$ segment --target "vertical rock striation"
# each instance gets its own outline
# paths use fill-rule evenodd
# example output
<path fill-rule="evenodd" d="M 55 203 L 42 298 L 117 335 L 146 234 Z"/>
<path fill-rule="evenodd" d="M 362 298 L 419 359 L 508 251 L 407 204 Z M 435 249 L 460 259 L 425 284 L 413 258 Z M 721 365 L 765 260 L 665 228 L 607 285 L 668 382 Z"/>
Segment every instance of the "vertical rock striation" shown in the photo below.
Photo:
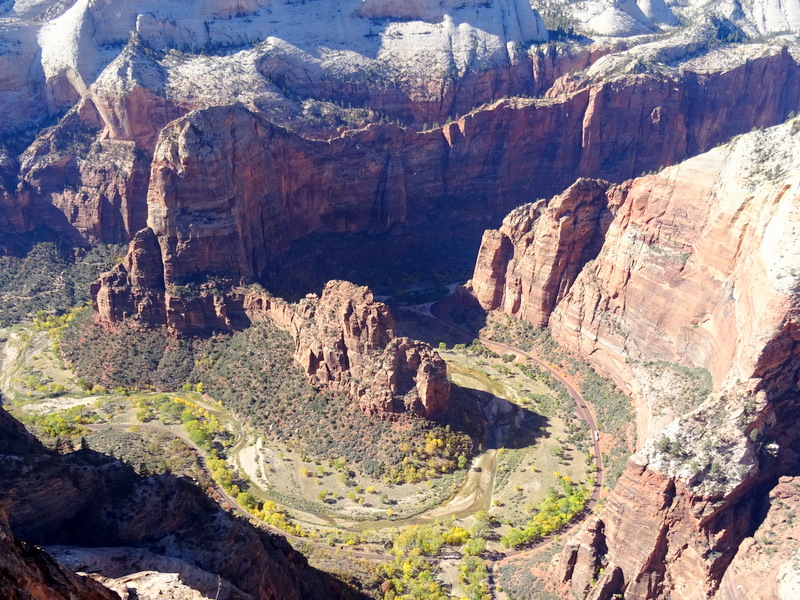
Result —
<path fill-rule="evenodd" d="M 280 127 L 282 111 L 261 109 L 252 101 L 214 106 L 214 100 L 177 93 L 176 73 L 154 59 L 151 51 L 139 42 L 129 44 L 61 123 L 40 135 L 20 163 L 20 191 L 3 201 L 17 229 L 31 227 L 29 213 L 52 229 L 91 241 L 127 241 L 147 222 L 157 234 L 174 236 L 170 253 L 182 252 L 176 279 L 205 267 L 204 240 L 230 249 L 219 266 L 209 257 L 208 269 L 234 268 L 242 274 L 259 274 L 295 240 L 316 232 L 388 231 L 400 223 L 419 230 L 446 218 L 478 231 L 527 199 L 559 193 L 578 177 L 591 176 L 618 182 L 705 151 L 739 133 L 779 122 L 800 106 L 800 69 L 785 48 L 753 47 L 726 68 L 687 61 L 657 74 L 633 74 L 615 64 L 638 59 L 602 45 L 567 56 L 538 48 L 532 59 L 535 82 L 520 90 L 510 88 L 499 71 L 467 72 L 459 79 L 460 119 L 422 132 L 376 122 L 364 129 L 330 131 L 315 141 Z M 212 234 L 199 216 L 228 230 Z M 267 93 L 262 74 L 248 84 Z M 540 97 L 497 101 L 504 96 L 522 93 Z M 343 97 L 340 102 L 366 103 L 365 99 Z M 578 78 L 567 74 L 592 65 Z M 194 216 L 196 232 L 185 231 Z M 320 85 L 341 81 L 322 77 Z M 445 121 L 449 111 L 432 120 Z M 406 98 L 413 105 L 426 101 Z"/>
<path fill-rule="evenodd" d="M 450 389 L 444 362 L 428 344 L 403 337 L 395 337 L 393 319 L 386 304 L 375 302 L 368 288 L 341 281 L 330 281 L 319 298 L 313 296 L 301 301 L 294 308 L 291 330 L 296 341 L 295 359 L 309 376 L 329 387 L 348 391 L 358 402 L 366 414 L 387 417 L 394 413 L 409 411 L 427 417 L 446 410 Z"/>
<path fill-rule="evenodd" d="M 612 216 L 607 206 L 606 192 L 610 184 L 593 180 L 579 180 L 563 193 L 549 201 L 541 200 L 514 210 L 506 217 L 500 230 L 488 230 L 484 235 L 471 285 L 475 296 L 485 310 L 501 310 L 539 327 L 546 326 L 551 312 L 571 287 L 583 267 L 597 255 L 604 240 L 604 235 Z"/>
<path fill-rule="evenodd" d="M 764 502 L 779 476 L 795 472 L 800 455 L 795 431 L 797 387 L 800 376 L 800 253 L 795 238 L 800 229 L 800 123 L 794 119 L 781 126 L 740 136 L 731 143 L 655 174 L 616 185 L 580 182 L 560 196 L 518 209 L 507 218 L 501 231 L 486 233 L 472 285 L 481 304 L 521 316 L 537 325 L 548 324 L 555 339 L 586 356 L 600 370 L 635 393 L 642 449 L 632 459 L 602 512 L 587 523 L 554 567 L 554 578 L 581 595 L 598 600 L 620 592 L 632 600 L 675 597 L 698 600 L 714 595 L 742 541 L 758 531 Z M 652 360 L 708 368 L 716 390 L 703 404 L 670 424 L 654 428 L 652 416 L 660 410 L 658 398 L 641 395 L 636 369 Z M 582 206 L 582 198 L 605 218 L 592 219 L 588 235 L 567 210 Z M 600 237 L 599 248 L 587 255 L 593 236 Z"/>

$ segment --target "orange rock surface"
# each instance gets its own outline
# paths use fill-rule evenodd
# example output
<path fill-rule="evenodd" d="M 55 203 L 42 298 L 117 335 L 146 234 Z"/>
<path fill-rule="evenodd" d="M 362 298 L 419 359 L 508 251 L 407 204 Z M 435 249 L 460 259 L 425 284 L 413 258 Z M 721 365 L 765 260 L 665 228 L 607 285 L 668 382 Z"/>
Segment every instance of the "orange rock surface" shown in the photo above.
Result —
<path fill-rule="evenodd" d="M 603 508 L 568 546 L 553 569 L 554 578 L 585 597 L 600 600 L 621 592 L 626 599 L 740 597 L 733 584 L 744 567 L 727 570 L 735 555 L 742 565 L 754 560 L 747 537 L 768 535 L 769 523 L 760 524 L 759 515 L 777 478 L 792 473 L 798 457 L 795 408 L 800 366 L 800 251 L 795 239 L 800 230 L 799 121 L 739 137 L 731 143 L 655 174 L 618 185 L 581 181 L 559 196 L 514 210 L 499 231 L 486 233 L 471 287 L 484 307 L 501 309 L 538 325 L 548 324 L 557 341 L 587 357 L 595 367 L 635 393 L 641 446 Z M 699 407 L 657 430 L 650 422 L 654 399 L 641 397 L 636 366 L 656 360 L 709 369 L 716 389 Z M 775 579 L 758 597 L 780 597 Z M 597 236 L 602 246 L 587 256 L 585 250 Z M 792 580 L 800 570 L 785 568 L 784 580 Z M 783 537 L 776 544 L 792 544 Z M 763 569 L 780 568 L 772 562 Z"/>

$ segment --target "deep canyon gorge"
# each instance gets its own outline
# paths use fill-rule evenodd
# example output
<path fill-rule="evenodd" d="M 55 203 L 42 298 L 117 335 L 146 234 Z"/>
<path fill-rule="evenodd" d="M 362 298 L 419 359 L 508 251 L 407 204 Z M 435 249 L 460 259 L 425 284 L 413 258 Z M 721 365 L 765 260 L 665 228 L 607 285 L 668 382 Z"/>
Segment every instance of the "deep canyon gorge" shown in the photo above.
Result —
<path fill-rule="evenodd" d="M 465 468 L 476 482 L 511 435 L 494 422 L 534 420 L 498 397 L 480 413 L 464 397 L 463 376 L 476 374 L 454 360 L 436 327 L 465 330 L 459 314 L 479 315 L 477 328 L 502 317 L 541 333 L 568 358 L 542 362 L 577 386 L 582 379 L 564 365 L 581 360 L 627 395 L 631 417 L 622 440 L 591 421 L 582 446 L 560 464 L 607 460 L 614 442 L 628 460 L 614 488 L 599 489 L 551 557 L 525 562 L 539 550 L 489 554 L 482 598 L 707 599 L 793 598 L 800 594 L 800 454 L 798 389 L 800 373 L 800 3 L 743 2 L 452 0 L 194 0 L 177 6 L 146 0 L 15 1 L 0 3 L 0 260 L 10 276 L 2 279 L 2 367 L 23 356 L 15 323 L 41 323 L 90 302 L 52 352 L 86 380 L 99 362 L 80 361 L 80 347 L 124 346 L 117 356 L 155 356 L 150 366 L 84 390 L 94 398 L 110 389 L 195 392 L 183 405 L 235 430 L 258 425 L 311 463 L 295 422 L 272 406 L 268 422 L 214 395 L 226 389 L 226 355 L 275 373 L 296 373 L 291 393 L 273 385 L 268 392 L 305 402 L 351 431 L 368 422 L 421 449 L 370 455 L 340 456 L 330 455 L 357 504 L 356 476 L 381 474 L 394 485 L 434 480 Z M 217 461 L 244 443 L 219 443 L 200 463 L 205 484 L 121 458 L 54 434 L 48 448 L 0 406 L 0 593 L 10 598 L 126 598 L 125 575 L 183 573 L 171 597 L 265 598 L 405 597 L 389 572 L 359 579 L 358 568 L 304 555 L 317 547 L 289 542 L 223 510 L 245 501 L 220 491 Z M 41 290 L 18 284 L 39 272 L 21 267 L 43 244 L 57 244 L 65 262 Z M 505 569 L 537 578 L 528 591 L 487 583 Z M 4 408 L 15 407 L 27 370 L 1 378 Z M 235 341 L 262 334 L 280 342 L 281 360 Z M 267 394 L 254 371 L 233 394 Z M 382 494 L 380 518 L 390 519 L 404 504 Z M 702 393 L 680 386 L 689 373 L 703 381 Z M 129 570 L 108 567 L 115 552 L 130 558 Z M 35 303 L 68 286 L 69 301 Z M 146 349 L 102 338 L 156 340 Z M 505 519 L 490 490 L 483 510 Z M 449 285 L 448 318 L 433 322 Z M 118 244 L 116 259 L 85 259 Z M 316 507 L 340 504 L 325 487 Z M 247 472 L 252 481 L 267 471 L 265 459 Z M 32 543 L 58 549 L 55 561 Z M 506 365 L 522 360 L 511 343 Z M 486 462 L 469 470 L 470 451 Z M 419 422 L 440 428 L 418 435 Z M 78 263 L 96 267 L 77 278 Z"/>

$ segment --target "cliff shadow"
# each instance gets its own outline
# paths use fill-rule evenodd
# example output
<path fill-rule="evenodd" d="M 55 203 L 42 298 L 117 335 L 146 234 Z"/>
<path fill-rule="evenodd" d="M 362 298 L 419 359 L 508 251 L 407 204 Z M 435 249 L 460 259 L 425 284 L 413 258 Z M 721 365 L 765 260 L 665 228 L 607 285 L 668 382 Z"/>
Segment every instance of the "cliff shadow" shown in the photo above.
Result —
<path fill-rule="evenodd" d="M 335 598 L 366 598 L 359 591 L 328 574 L 311 567 L 304 556 L 295 551 L 283 537 L 257 528 L 249 521 L 226 512 L 190 479 L 169 473 L 150 476 L 139 475 L 129 466 L 105 454 L 86 448 L 62 455 L 41 448 L 33 454 L 27 444 L 18 452 L 11 446 L 0 458 L 0 506 L 7 511 L 14 536 L 39 545 L 56 544 L 92 548 L 134 549 L 130 556 L 145 553 L 151 562 L 153 554 L 162 557 L 165 563 L 186 563 L 203 575 L 213 574 L 212 582 L 216 588 L 217 574 L 226 582 L 230 592 L 226 597 L 274 597 L 310 599 Z M 21 439 L 15 421 L 1 410 L 0 435 L 9 432 L 8 439 Z M 145 570 L 134 560 L 130 560 L 131 572 Z"/>
<path fill-rule="evenodd" d="M 470 435 L 476 443 L 476 448 L 482 451 L 501 448 L 518 449 L 530 447 L 550 435 L 547 430 L 551 421 L 545 416 L 510 402 L 504 398 L 488 392 L 452 383 L 451 387 L 450 408 L 446 413 L 436 416 L 433 420 L 452 429 Z"/>
<path fill-rule="evenodd" d="M 422 301 L 417 304 L 403 301 L 406 297 L 401 297 L 399 302 L 397 296 L 385 299 L 395 319 L 396 335 L 408 337 L 426 342 L 435 348 L 452 347 L 457 344 L 474 344 L 479 334 L 487 322 L 487 312 L 467 293 L 461 289 L 461 283 L 454 282 L 437 291 L 431 288 L 419 290 L 410 296 L 411 302 Z"/>
<path fill-rule="evenodd" d="M 326 233 L 312 234 L 293 242 L 288 250 L 269 264 L 259 278 L 262 285 L 272 293 L 289 301 L 297 301 L 310 292 L 319 293 L 328 281 L 338 279 L 368 286 L 381 299 L 396 298 L 404 302 L 422 289 L 436 290 L 440 297 L 446 294 L 446 284 L 453 281 L 466 281 L 472 274 L 484 228 L 492 224 L 488 221 L 471 227 L 443 227 L 434 231 L 429 228 L 414 230 L 409 227 L 398 227 L 391 231 L 356 233 Z"/>

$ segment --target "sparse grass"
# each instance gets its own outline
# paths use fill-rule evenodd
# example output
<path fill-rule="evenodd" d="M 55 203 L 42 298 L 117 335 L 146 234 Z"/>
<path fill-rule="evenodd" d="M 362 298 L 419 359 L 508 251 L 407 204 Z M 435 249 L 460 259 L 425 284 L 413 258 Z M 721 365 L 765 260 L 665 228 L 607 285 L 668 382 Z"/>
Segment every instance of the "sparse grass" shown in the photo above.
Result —
<path fill-rule="evenodd" d="M 552 338 L 547 330 L 539 330 L 522 321 L 500 313 L 493 313 L 488 316 L 486 328 L 481 333 L 487 336 L 530 351 L 560 367 L 579 382 L 581 394 L 594 407 L 598 429 L 609 436 L 611 443 L 604 454 L 605 483 L 609 488 L 613 487 L 624 469 L 629 455 L 636 444 L 635 416 L 630 399 L 608 379 L 600 376 L 587 362 L 565 351 Z M 562 398 L 559 414 L 572 413 L 571 403 Z M 577 423 L 574 441 L 586 439 Z M 532 377 L 541 378 L 541 374 L 532 369 Z"/>
<path fill-rule="evenodd" d="M 563 600 L 563 596 L 548 589 L 545 574 L 541 569 L 541 565 L 550 561 L 554 555 L 562 550 L 563 546 L 559 544 L 553 544 L 546 550 L 538 552 L 529 558 L 527 556 L 523 559 L 510 562 L 500 563 L 498 583 L 510 600 Z"/>
<path fill-rule="evenodd" d="M 668 403 L 676 415 L 683 415 L 698 407 L 709 395 L 713 388 L 713 383 L 709 369 L 697 367 L 693 368 L 663 361 L 649 361 L 641 364 L 656 378 L 664 378 L 669 388 L 658 390 L 658 399 L 660 403 Z"/>
<path fill-rule="evenodd" d="M 138 431 L 123 431 L 110 429 L 91 433 L 85 436 L 87 445 L 92 449 L 115 457 L 132 466 L 141 475 L 161 473 L 170 473 L 187 476 L 199 482 L 207 484 L 208 479 L 200 465 L 197 454 L 182 440 L 163 433 L 145 429 Z"/>

